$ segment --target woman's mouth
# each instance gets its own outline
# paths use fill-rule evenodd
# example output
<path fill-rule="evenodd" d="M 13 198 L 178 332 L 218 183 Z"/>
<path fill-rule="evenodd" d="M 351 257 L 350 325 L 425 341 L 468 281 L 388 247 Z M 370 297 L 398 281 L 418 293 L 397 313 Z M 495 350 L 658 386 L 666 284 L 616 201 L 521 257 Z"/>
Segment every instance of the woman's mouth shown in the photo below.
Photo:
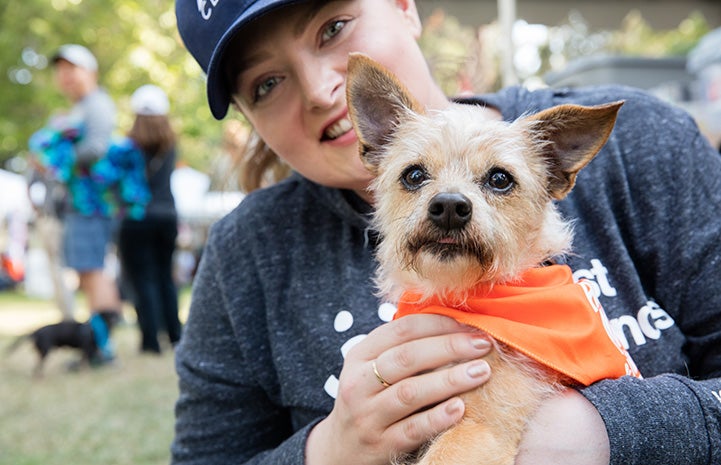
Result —
<path fill-rule="evenodd" d="M 344 117 L 340 119 L 326 129 L 323 134 L 322 140 L 334 140 L 352 130 L 352 124 L 349 119 Z"/>

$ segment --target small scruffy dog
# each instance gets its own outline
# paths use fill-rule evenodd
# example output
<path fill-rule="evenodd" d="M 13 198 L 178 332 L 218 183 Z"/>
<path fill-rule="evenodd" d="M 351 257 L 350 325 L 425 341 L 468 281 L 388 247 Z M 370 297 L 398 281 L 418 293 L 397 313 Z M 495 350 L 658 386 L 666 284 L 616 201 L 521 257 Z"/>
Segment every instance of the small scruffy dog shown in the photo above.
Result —
<path fill-rule="evenodd" d="M 526 423 L 543 399 L 568 386 L 586 385 L 605 377 L 639 375 L 630 357 L 607 330 L 607 321 L 596 299 L 572 280 L 570 269 L 562 265 L 547 265 L 570 250 L 571 230 L 552 202 L 564 198 L 574 185 L 577 173 L 598 153 L 612 131 L 621 102 L 591 107 L 564 104 L 510 123 L 485 119 L 480 107 L 455 104 L 444 110 L 426 112 L 393 75 L 366 56 L 352 53 L 349 61 L 346 92 L 350 116 L 359 139 L 361 159 L 376 177 L 372 187 L 375 203 L 374 225 L 380 234 L 378 284 L 380 294 L 399 304 L 399 315 L 417 312 L 442 313 L 484 330 L 494 340 L 494 349 L 486 358 L 493 372 L 488 383 L 462 396 L 466 406 L 463 420 L 424 447 L 413 462 L 425 465 L 513 465 Z M 500 293 L 505 299 L 519 288 L 521 297 L 550 271 L 553 284 L 543 297 L 530 296 L 532 310 L 524 311 L 514 299 L 508 305 L 492 297 Z M 529 313 L 543 325 L 553 311 L 562 314 L 537 333 L 525 320 L 513 327 L 515 313 Z M 545 345 L 558 346 L 559 361 L 546 356 Z M 566 292 L 575 295 L 565 307 L 558 303 Z M 592 338 L 598 338 L 601 349 L 590 349 Z M 566 341 L 577 338 L 580 343 L 566 347 Z M 489 323 L 476 323 L 477 314 Z M 605 366 L 596 373 L 585 373 Z"/>

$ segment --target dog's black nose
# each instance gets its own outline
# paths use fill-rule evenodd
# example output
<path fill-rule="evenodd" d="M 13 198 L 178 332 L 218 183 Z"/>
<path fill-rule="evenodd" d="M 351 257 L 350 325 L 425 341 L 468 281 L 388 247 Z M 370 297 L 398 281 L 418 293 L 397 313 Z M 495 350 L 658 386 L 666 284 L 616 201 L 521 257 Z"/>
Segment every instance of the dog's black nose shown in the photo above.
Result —
<path fill-rule="evenodd" d="M 462 228 L 471 219 L 472 213 L 472 203 L 467 197 L 459 193 L 441 193 L 433 197 L 428 208 L 428 218 L 437 226 L 448 231 Z"/>

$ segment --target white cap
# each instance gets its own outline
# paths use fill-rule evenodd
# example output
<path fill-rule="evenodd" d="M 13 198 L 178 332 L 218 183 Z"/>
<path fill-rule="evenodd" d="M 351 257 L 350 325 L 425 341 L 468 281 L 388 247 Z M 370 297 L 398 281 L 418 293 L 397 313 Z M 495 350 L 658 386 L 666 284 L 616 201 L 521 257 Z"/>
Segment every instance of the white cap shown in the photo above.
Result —
<path fill-rule="evenodd" d="M 94 55 L 85 46 L 74 44 L 66 44 L 61 46 L 53 57 L 51 62 L 55 63 L 61 59 L 69 62 L 76 66 L 92 71 L 98 71 L 98 64 Z"/>
<path fill-rule="evenodd" d="M 131 110 L 138 115 L 168 115 L 170 103 L 166 94 L 160 87 L 150 84 L 139 87 L 132 95 L 130 100 Z"/>

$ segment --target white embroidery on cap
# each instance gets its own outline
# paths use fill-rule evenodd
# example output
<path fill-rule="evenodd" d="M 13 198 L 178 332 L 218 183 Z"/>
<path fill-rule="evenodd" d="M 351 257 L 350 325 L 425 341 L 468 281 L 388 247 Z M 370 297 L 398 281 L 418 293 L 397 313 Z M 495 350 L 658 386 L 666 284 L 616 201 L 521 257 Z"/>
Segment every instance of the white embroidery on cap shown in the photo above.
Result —
<path fill-rule="evenodd" d="M 217 6 L 220 0 L 197 0 L 197 4 L 198 10 L 204 20 L 209 20 L 213 13 L 213 7 Z"/>

